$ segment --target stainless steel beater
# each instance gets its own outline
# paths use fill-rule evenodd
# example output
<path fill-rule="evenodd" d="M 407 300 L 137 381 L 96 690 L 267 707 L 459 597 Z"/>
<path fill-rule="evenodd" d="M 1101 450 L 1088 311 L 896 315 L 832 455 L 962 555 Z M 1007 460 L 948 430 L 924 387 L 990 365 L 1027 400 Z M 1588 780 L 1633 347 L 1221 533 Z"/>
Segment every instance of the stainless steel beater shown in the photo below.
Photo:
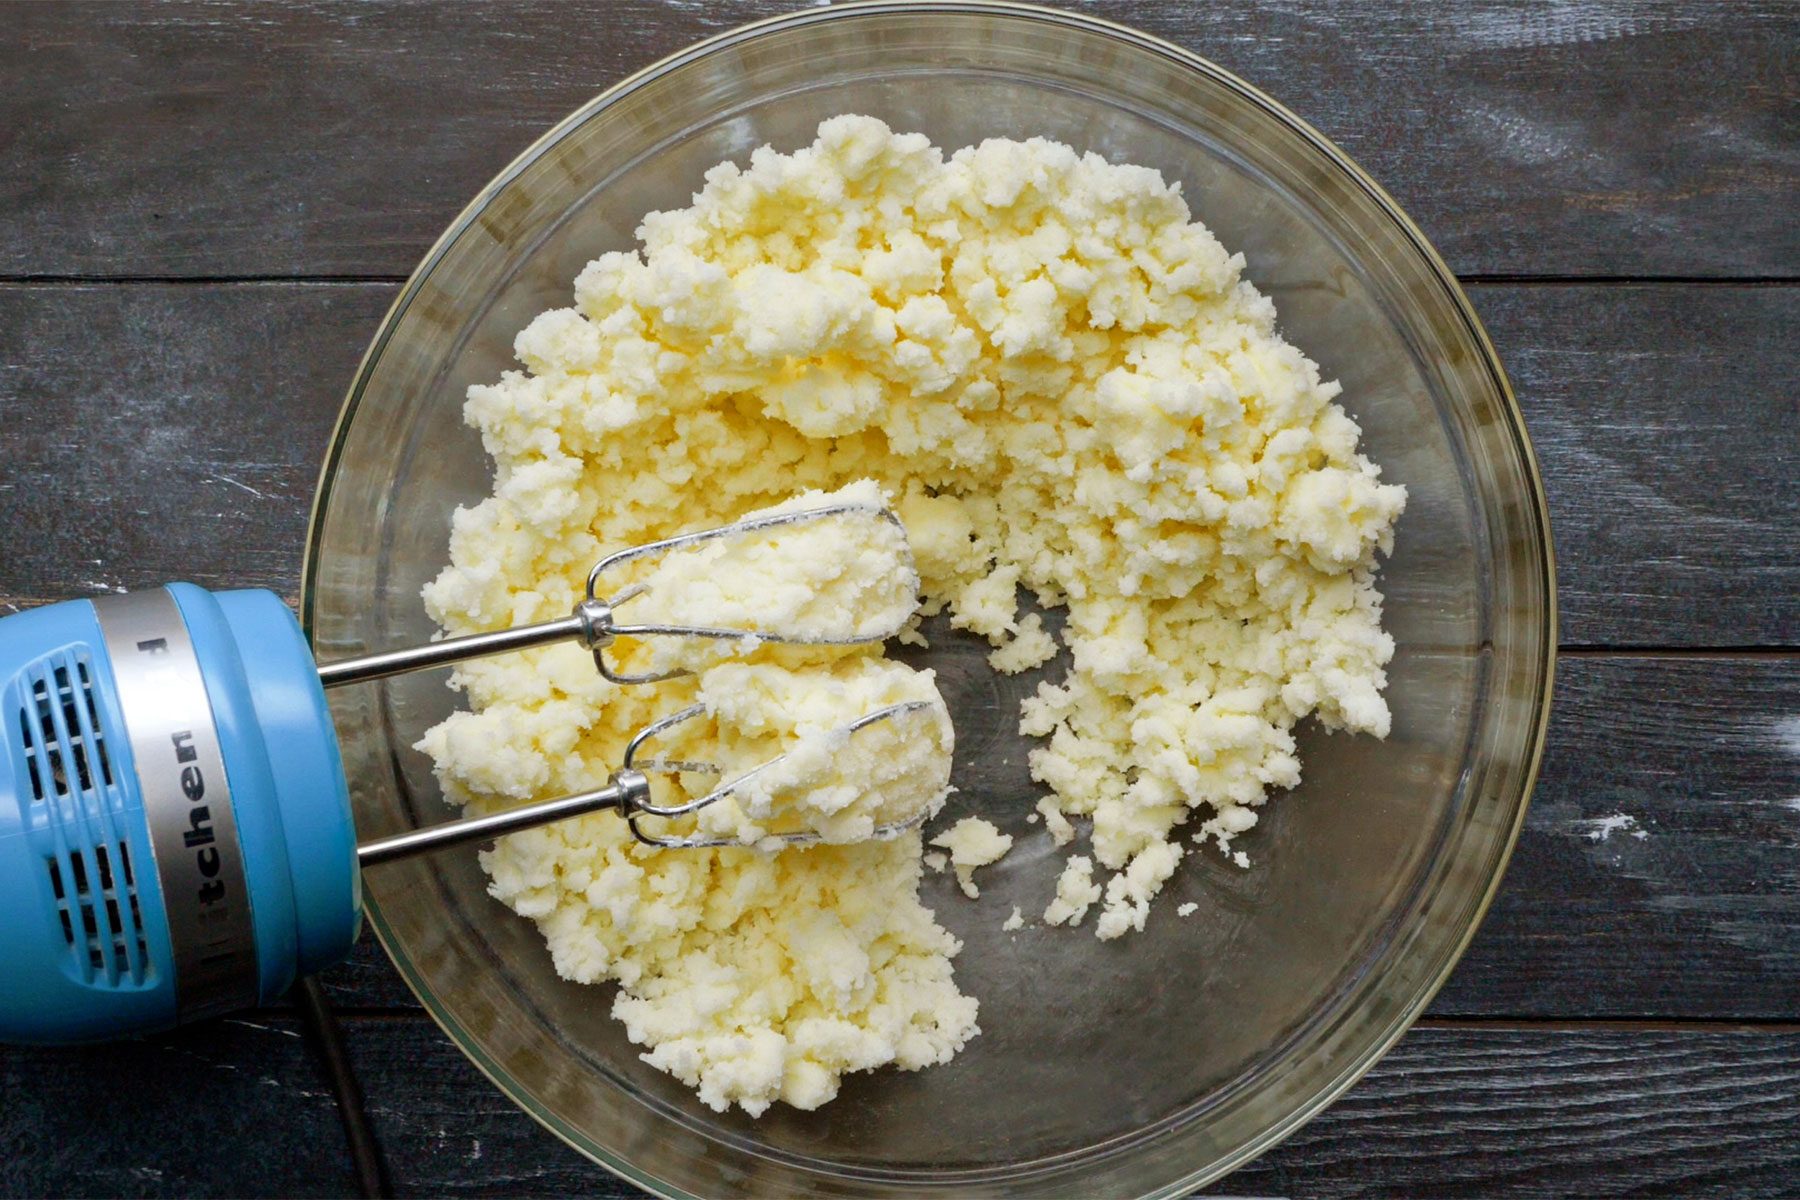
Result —
<path fill-rule="evenodd" d="M 837 518 L 857 518 L 883 522 L 898 530 L 897 551 L 907 572 L 914 570 L 902 523 L 887 506 L 863 502 L 842 502 L 814 508 L 755 517 L 720 527 L 683 534 L 604 556 L 588 574 L 585 595 L 568 618 L 456 638 L 319 665 L 321 685 L 331 688 L 574 639 L 591 651 L 600 674 L 621 685 L 657 682 L 682 675 L 687 671 L 621 672 L 608 663 L 605 651 L 620 638 L 668 637 L 750 641 L 797 645 L 856 645 L 882 641 L 900 632 L 910 612 L 877 629 L 843 634 L 654 623 L 619 623 L 617 608 L 647 593 L 645 585 L 637 584 L 603 600 L 599 586 L 608 573 L 629 562 L 668 554 L 696 545 L 770 529 Z M 653 803 L 647 772 L 722 775 L 719 765 L 685 760 L 638 760 L 639 751 L 652 739 L 702 715 L 705 706 L 696 704 L 651 723 L 630 739 L 621 764 L 603 788 L 431 826 L 357 846 L 358 861 L 365 866 L 467 841 L 482 840 L 595 811 L 619 809 L 639 842 L 665 848 L 699 848 L 741 844 L 727 838 L 667 837 L 645 830 L 642 817 L 677 818 L 725 800 L 746 782 L 787 758 L 785 754 L 762 763 L 691 801 L 663 807 Z M 838 728 L 835 733 L 849 737 L 874 724 L 929 707 L 925 701 L 912 701 L 873 710 Z M 922 821 L 923 807 L 915 818 L 875 828 L 874 838 L 890 838 Z M 815 833 L 772 834 L 782 845 L 807 845 L 820 840 Z"/>
<path fill-rule="evenodd" d="M 669 819 L 690 815 L 727 799 L 752 780 L 787 759 L 786 753 L 765 761 L 695 799 L 679 804 L 663 806 L 652 803 L 648 773 L 723 775 L 719 764 L 692 760 L 637 758 L 646 743 L 676 726 L 704 715 L 705 705 L 695 704 L 658 720 L 638 731 L 626 746 L 620 769 L 611 774 L 607 787 L 488 814 L 429 826 L 357 846 L 359 864 L 366 866 L 469 841 L 486 840 L 523 829 L 595 811 L 615 809 L 622 813 L 637 841 L 664 849 L 689 849 L 746 845 L 738 840 L 721 837 L 670 837 L 647 831 L 640 822 L 646 817 Z M 931 708 L 927 701 L 917 700 L 883 706 L 837 728 L 831 735 L 849 737 L 873 725 Z M 913 817 L 874 828 L 871 840 L 888 840 L 922 823 L 929 811 L 922 805 Z M 813 831 L 772 834 L 756 843 L 759 848 L 771 840 L 787 847 L 815 844 L 821 840 Z"/>
<path fill-rule="evenodd" d="M 0 930 L 0 1041 L 68 1042 L 145 1032 L 275 1000 L 293 980 L 347 956 L 362 924 L 361 866 L 605 809 L 617 809 L 645 843 L 675 847 L 717 844 L 717 839 L 659 836 L 660 825 L 719 802 L 787 757 L 790 770 L 817 760 L 798 753 L 804 742 L 689 801 L 685 788 L 657 804 L 651 774 L 724 773 L 717 765 L 651 757 L 649 743 L 703 713 L 694 706 L 652 723 L 633 738 L 617 771 L 599 789 L 358 845 L 349 785 L 325 688 L 566 640 L 581 641 L 608 679 L 631 684 L 669 675 L 621 672 L 605 653 L 619 639 L 663 636 L 808 644 L 856 644 L 898 633 L 916 599 L 887 572 L 911 566 L 898 518 L 877 504 L 838 502 L 677 537 L 605 558 L 590 574 L 585 598 L 566 619 L 320 666 L 287 604 L 266 589 L 208 591 L 187 583 L 51 604 L 0 618 L 0 898 L 8 915 Z M 884 607 L 828 606 L 814 627 L 788 630 L 621 622 L 620 605 L 656 603 L 640 586 L 606 595 L 608 572 L 625 563 L 761 530 L 834 518 L 889 523 L 856 545 L 881 549 L 831 566 L 859 599 L 876 580 Z M 828 736 L 849 736 L 910 710 L 905 703 L 862 715 Z M 696 582 L 729 558 L 729 546 L 677 564 Z M 756 552 L 738 564 L 785 586 L 780 560 Z M 757 797 L 809 785 L 790 771 L 753 784 Z M 651 579 L 658 587 L 690 586 L 677 571 Z M 783 844 L 813 840 L 803 833 L 779 838 Z"/>
<path fill-rule="evenodd" d="M 568 617 L 559 620 L 446 639 L 424 645 L 362 656 L 319 666 L 319 680 L 326 689 L 576 639 L 593 652 L 596 667 L 605 678 L 620 685 L 657 682 L 688 673 L 680 670 L 657 673 L 619 673 L 607 664 L 604 651 L 618 639 L 662 636 L 804 645 L 855 645 L 882 641 L 898 633 L 911 613 L 878 630 L 843 636 L 656 623 L 619 624 L 615 610 L 648 590 L 640 583 L 605 601 L 597 594 L 600 581 L 607 572 L 626 563 L 704 543 L 774 528 L 855 515 L 888 523 L 900 533 L 899 552 L 909 573 L 914 569 L 902 522 L 888 507 L 864 502 L 842 502 L 811 509 L 759 516 L 715 528 L 683 534 L 614 553 L 602 558 L 588 574 L 585 596 Z"/>

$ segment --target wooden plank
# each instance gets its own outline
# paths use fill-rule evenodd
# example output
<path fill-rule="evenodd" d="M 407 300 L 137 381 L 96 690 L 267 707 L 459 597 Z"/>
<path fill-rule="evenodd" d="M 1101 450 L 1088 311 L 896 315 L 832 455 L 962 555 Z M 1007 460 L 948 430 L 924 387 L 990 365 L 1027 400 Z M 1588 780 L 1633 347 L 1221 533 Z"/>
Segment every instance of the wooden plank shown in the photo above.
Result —
<path fill-rule="evenodd" d="M 488 1082 L 433 1023 L 422 1017 L 406 1016 L 395 1018 L 346 1017 L 341 1021 L 351 1060 L 367 1096 L 366 1110 L 398 1196 L 591 1196 L 601 1200 L 632 1200 L 645 1194 L 597 1166 L 539 1125 Z"/>
<path fill-rule="evenodd" d="M 404 274 L 477 188 L 552 123 L 625 74 L 704 36 L 792 7 L 786 0 L 615 0 L 551 6 L 515 1 L 475 5 L 305 4 L 35 5 L 12 8 L 0 40 L 0 131 L 0 274 L 230 275 Z M 1594 0 L 1565 6 L 1417 6 L 1313 0 L 1251 5 L 1197 5 L 1185 0 L 1102 0 L 1084 9 L 1168 38 L 1243 74 L 1334 138 L 1400 199 L 1461 273 L 1791 276 L 1800 264 L 1792 55 L 1800 11 L 1772 0 Z"/>
<path fill-rule="evenodd" d="M 366 921 L 360 937 L 348 959 L 321 972 L 317 978 L 332 1007 L 346 1012 L 379 1013 L 422 1011 L 417 999 L 405 983 Z"/>
<path fill-rule="evenodd" d="M 1800 1019 L 1800 764 L 1800 658 L 1584 657 L 1563 659 L 1544 768 L 1502 891 L 1462 963 L 1432 1007 L 1438 1015 Z"/>
<path fill-rule="evenodd" d="M 183 579 L 211 587 L 264 586 L 294 597 L 317 470 L 352 373 L 393 293 L 392 287 L 314 285 L 303 288 L 232 285 L 133 287 L 127 286 L 0 287 L 0 425 L 6 453 L 0 465 L 0 528 L 8 532 L 0 564 L 0 613 L 48 600 Z"/>
<path fill-rule="evenodd" d="M 1562 642 L 1566 645 L 1795 645 L 1800 636 L 1800 343 L 1791 335 L 1800 311 L 1800 290 L 1778 287 L 1479 287 L 1472 296 L 1515 386 L 1545 476 L 1557 558 Z"/>
<path fill-rule="evenodd" d="M 1800 1172 L 1800 1125 L 1793 1116 L 1800 1095 L 1800 1033 L 1465 1028 L 1415 1030 L 1339 1103 L 1264 1158 L 1220 1183 L 1218 1192 L 1324 1196 L 1679 1196 L 1788 1197 Z"/>
<path fill-rule="evenodd" d="M 346 1196 L 356 1188 L 339 1115 L 325 1074 L 308 1050 L 295 1019 L 264 1013 L 214 1022 L 168 1035 L 89 1048 L 64 1049 L 0 1046 L 0 1193 L 9 1196 Z"/>
<path fill-rule="evenodd" d="M 0 285 L 0 427 L 6 428 L 7 458 L 0 466 L 0 527 L 14 532 L 0 561 L 0 610 L 79 593 L 185 577 L 210 586 L 258 585 L 295 595 L 309 498 L 342 394 L 395 289 L 390 284 Z M 1793 425 L 1800 347 L 1788 334 L 1800 310 L 1800 287 L 1482 287 L 1475 297 L 1519 393 L 1542 461 L 1557 540 L 1563 641 L 1575 645 L 1793 645 L 1800 636 L 1800 562 L 1791 532 L 1800 497 L 1794 439 L 1772 435 Z"/>
<path fill-rule="evenodd" d="M 1706 1195 L 1787 1197 L 1800 1169 L 1800 1124 L 1792 1119 L 1800 1096 L 1800 1032 L 1519 1028 L 1417 1028 L 1340 1101 L 1266 1156 L 1216 1184 L 1207 1194 L 1304 1196 L 1314 1198 L 1414 1195 L 1545 1196 Z M 638 1196 L 510 1105 L 424 1018 L 347 1021 L 352 1054 L 371 1099 L 370 1112 L 400 1195 L 514 1196 L 592 1194 L 607 1197 Z"/>

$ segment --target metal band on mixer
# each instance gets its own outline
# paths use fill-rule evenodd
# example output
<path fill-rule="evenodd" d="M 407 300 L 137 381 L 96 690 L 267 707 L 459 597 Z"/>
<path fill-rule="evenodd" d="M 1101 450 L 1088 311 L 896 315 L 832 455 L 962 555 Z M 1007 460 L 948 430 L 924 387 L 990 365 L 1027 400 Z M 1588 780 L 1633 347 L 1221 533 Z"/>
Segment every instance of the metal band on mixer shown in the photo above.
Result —
<path fill-rule="evenodd" d="M 179 1021 L 185 1022 L 253 1005 L 258 1001 L 258 965 L 249 891 L 219 737 L 200 664 L 177 604 L 167 589 L 159 588 L 93 600 L 117 684 L 117 694 L 140 785 L 172 945 Z"/>

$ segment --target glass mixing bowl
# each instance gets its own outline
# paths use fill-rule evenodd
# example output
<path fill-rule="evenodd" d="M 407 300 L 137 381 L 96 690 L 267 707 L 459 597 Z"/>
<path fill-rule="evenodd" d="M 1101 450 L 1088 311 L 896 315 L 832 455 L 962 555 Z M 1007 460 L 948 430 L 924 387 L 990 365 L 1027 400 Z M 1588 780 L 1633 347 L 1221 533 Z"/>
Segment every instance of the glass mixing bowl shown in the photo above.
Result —
<path fill-rule="evenodd" d="M 929 876 L 924 899 L 965 943 L 956 977 L 981 1003 L 982 1034 L 947 1067 L 850 1076 L 839 1099 L 813 1114 L 778 1106 L 759 1120 L 708 1111 L 683 1085 L 643 1064 L 610 1014 L 610 991 L 560 981 L 534 926 L 490 899 L 472 850 L 372 869 L 364 886 L 373 925 L 401 972 L 451 1038 L 516 1102 L 595 1161 L 656 1192 L 791 1195 L 1173 1195 L 1219 1175 L 1270 1145 L 1347 1087 L 1400 1035 L 1448 974 L 1497 886 L 1530 791 L 1547 716 L 1554 642 L 1552 571 L 1546 509 L 1518 409 L 1471 306 L 1418 230 L 1345 155 L 1264 95 L 1180 48 L 1092 19 L 1027 7 L 906 3 L 816 10 L 749 26 L 698 45 L 617 85 L 556 127 L 483 191 L 426 257 L 387 317 L 354 382 L 324 469 L 306 559 L 303 615 L 322 659 L 417 642 L 433 633 L 418 593 L 444 562 L 451 511 L 488 493 L 489 463 L 459 415 L 466 387 L 510 367 L 512 337 L 539 310 L 567 305 L 577 270 L 602 251 L 628 247 L 642 213 L 686 204 L 706 168 L 766 143 L 791 150 L 834 113 L 869 113 L 951 149 L 993 136 L 1045 136 L 1180 180 L 1195 214 L 1248 260 L 1248 276 L 1277 302 L 1284 334 L 1344 385 L 1343 404 L 1364 428 L 1364 450 L 1411 493 L 1381 585 L 1398 651 L 1389 672 L 1394 731 L 1386 741 L 1300 729 L 1305 784 L 1271 800 L 1243 871 L 1210 852 L 1189 855 L 1142 934 L 1103 944 L 1087 930 L 1000 932 L 1011 905 L 1042 911 L 1062 858 L 1034 831 L 984 877 L 981 903 L 966 903 L 945 876 Z M 449 817 L 415 739 L 456 702 L 437 674 L 333 696 L 360 831 L 378 836 Z M 1015 707 L 1034 677 L 997 678 L 967 642 L 940 637 L 932 654 L 959 727 L 959 798 L 1020 831 L 1033 799 Z"/>

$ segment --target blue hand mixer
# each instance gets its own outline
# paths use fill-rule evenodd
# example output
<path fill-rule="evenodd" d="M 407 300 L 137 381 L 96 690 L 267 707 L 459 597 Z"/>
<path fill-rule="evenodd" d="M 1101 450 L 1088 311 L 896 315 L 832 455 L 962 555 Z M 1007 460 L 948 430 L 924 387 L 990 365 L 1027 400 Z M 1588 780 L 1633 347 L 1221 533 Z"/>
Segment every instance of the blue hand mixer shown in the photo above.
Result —
<path fill-rule="evenodd" d="M 0 619 L 0 903 L 0 1041 L 50 1043 L 89 1041 L 161 1029 L 272 1001 L 294 982 L 347 956 L 361 927 L 361 867 L 603 809 L 620 810 L 642 842 L 685 848 L 722 842 L 658 835 L 639 821 L 680 817 L 724 798 L 768 762 L 693 800 L 659 807 L 645 772 L 704 772 L 708 764 L 639 757 L 647 741 L 702 713 L 697 705 L 653 723 L 635 736 L 604 788 L 455 820 L 359 845 L 325 689 L 572 639 L 591 649 L 600 672 L 622 684 L 667 677 L 621 673 L 605 653 L 616 639 L 661 636 L 817 644 L 884 641 L 901 626 L 798 631 L 619 622 L 616 609 L 644 592 L 637 586 L 604 601 L 596 590 L 609 571 L 628 561 L 777 526 L 832 518 L 877 520 L 900 530 L 893 512 L 879 506 L 842 502 L 683 535 L 610 555 L 589 573 L 586 596 L 566 618 L 318 666 L 298 623 L 278 596 L 265 590 L 208 591 L 189 584 L 47 605 Z M 849 734 L 917 705 L 895 705 L 846 724 Z M 896 552 L 912 570 L 902 529 Z M 888 837 L 916 821 L 877 830 Z M 816 840 L 797 832 L 786 843 Z"/>

